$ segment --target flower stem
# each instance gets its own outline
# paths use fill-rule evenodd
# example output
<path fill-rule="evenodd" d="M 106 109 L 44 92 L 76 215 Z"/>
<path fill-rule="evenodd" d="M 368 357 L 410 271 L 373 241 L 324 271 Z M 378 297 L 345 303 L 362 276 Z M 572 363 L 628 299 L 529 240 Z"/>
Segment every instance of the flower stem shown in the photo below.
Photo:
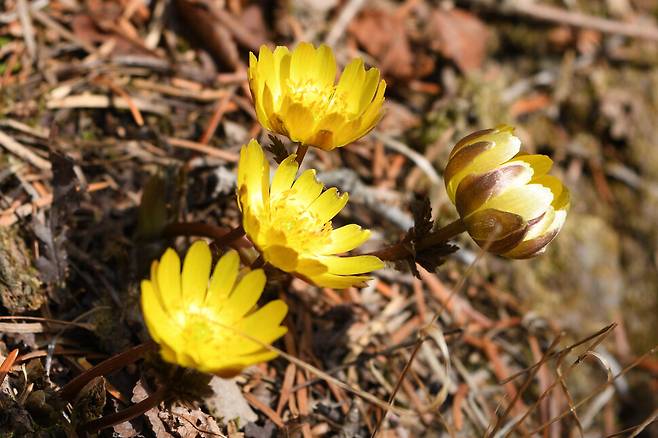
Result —
<path fill-rule="evenodd" d="M 81 429 L 85 432 L 92 433 L 100 430 L 132 419 L 144 413 L 158 405 L 166 398 L 167 390 L 167 386 L 163 385 L 143 400 L 123 410 L 99 418 L 83 425 Z"/>
<path fill-rule="evenodd" d="M 304 144 L 300 143 L 297 148 L 296 155 L 296 161 L 300 167 L 306 154 L 308 150 L 309 146 Z"/>
<path fill-rule="evenodd" d="M 205 223 L 195 222 L 181 222 L 170 224 L 166 226 L 163 233 L 167 236 L 202 236 L 214 239 L 216 246 L 223 246 L 229 245 L 234 246 L 246 246 L 237 244 L 235 241 L 239 239 L 245 235 L 245 229 L 240 225 L 230 230 L 224 227 L 220 227 Z"/>
<path fill-rule="evenodd" d="M 252 270 L 262 268 L 265 264 L 265 260 L 263 254 L 260 254 L 256 260 L 252 263 L 250 267 Z"/>
<path fill-rule="evenodd" d="M 422 240 L 417 242 L 402 241 L 373 252 L 368 254 L 374 255 L 385 261 L 392 261 L 401 260 L 414 255 L 414 248 L 416 252 L 438 245 L 442 244 L 454 237 L 465 231 L 465 226 L 462 220 L 458 219 L 444 227 L 430 233 Z"/>
<path fill-rule="evenodd" d="M 59 392 L 60 398 L 70 401 L 74 399 L 81 389 L 93 379 L 100 376 L 108 374 L 122 367 L 138 360 L 144 356 L 148 352 L 153 351 L 157 348 L 157 344 L 151 340 L 113 356 L 100 363 L 79 375 L 66 384 Z"/>
<path fill-rule="evenodd" d="M 416 249 L 421 250 L 444 243 L 462 233 L 466 231 L 465 225 L 461 218 L 437 230 L 432 232 L 425 238 L 421 241 L 416 243 Z"/>

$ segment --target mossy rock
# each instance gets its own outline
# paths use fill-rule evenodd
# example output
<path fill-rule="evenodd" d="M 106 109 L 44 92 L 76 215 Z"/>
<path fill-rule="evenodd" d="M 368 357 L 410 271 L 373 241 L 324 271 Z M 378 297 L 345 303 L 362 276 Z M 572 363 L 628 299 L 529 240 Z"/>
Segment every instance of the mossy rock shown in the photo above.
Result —
<path fill-rule="evenodd" d="M 24 241 L 19 234 L 16 227 L 0 228 L 0 299 L 4 307 L 12 314 L 20 313 L 37 309 L 46 301 L 46 292 L 41 286 L 41 282 L 38 276 L 38 271 L 34 268 L 31 255 L 26 246 Z"/>

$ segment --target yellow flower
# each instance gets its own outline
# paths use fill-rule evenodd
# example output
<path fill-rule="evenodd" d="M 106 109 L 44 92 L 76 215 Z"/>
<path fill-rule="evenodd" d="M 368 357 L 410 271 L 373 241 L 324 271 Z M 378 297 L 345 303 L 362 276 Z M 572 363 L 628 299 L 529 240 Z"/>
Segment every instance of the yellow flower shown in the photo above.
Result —
<path fill-rule="evenodd" d="M 383 267 L 383 263 L 377 257 L 368 255 L 342 257 L 335 255 L 355 249 L 369 238 L 370 232 L 353 223 L 333 230 L 331 219 L 346 205 L 348 198 L 347 192 L 339 195 L 335 187 L 323 192 L 323 185 L 315 178 L 315 170 L 306 170 L 295 180 L 298 168 L 294 154 L 285 159 L 279 166 L 270 185 L 269 165 L 258 142 L 253 140 L 247 145 L 242 147 L 238 169 L 238 200 L 243 216 L 243 226 L 248 237 L 261 252 L 265 260 L 281 270 L 294 274 L 310 282 L 322 287 L 344 288 L 354 285 L 360 285 L 371 278 L 366 273 Z"/>
<path fill-rule="evenodd" d="M 542 253 L 564 224 L 569 206 L 569 192 L 559 179 L 547 174 L 553 164 L 551 159 L 543 155 L 529 155 L 519 154 L 521 143 L 508 125 L 477 132 L 460 140 L 451 152 L 444 176 L 448 195 L 456 207 L 469 234 L 481 246 L 490 243 L 488 251 L 512 258 L 528 258 Z"/>
<path fill-rule="evenodd" d="M 279 46 L 273 52 L 266 46 L 261 46 L 258 58 L 251 52 L 248 77 L 258 119 L 265 128 L 288 137 L 293 141 L 327 150 L 346 145 L 367 134 L 381 118 L 386 84 L 375 67 L 366 71 L 362 59 L 354 59 L 346 67 L 336 85 L 335 80 L 337 68 L 332 50 L 325 44 L 316 49 L 310 43 L 301 43 L 290 53 L 287 47 Z"/>
<path fill-rule="evenodd" d="M 257 310 L 256 303 L 262 293 L 266 280 L 263 270 L 252 270 L 239 279 L 239 255 L 234 251 L 227 252 L 217 263 L 211 276 L 211 251 L 204 241 L 196 241 L 187 252 L 181 273 L 180 259 L 173 249 L 168 249 L 160 260 L 152 263 L 150 280 L 143 280 L 141 284 L 142 293 L 141 300 L 143 314 L 148 329 L 152 337 L 160 346 L 161 356 L 168 362 L 224 376 L 230 376 L 236 374 L 249 365 L 272 359 L 277 355 L 253 340 L 269 344 L 283 335 L 287 329 L 280 324 L 287 312 L 287 306 L 282 300 L 274 300 Z"/>

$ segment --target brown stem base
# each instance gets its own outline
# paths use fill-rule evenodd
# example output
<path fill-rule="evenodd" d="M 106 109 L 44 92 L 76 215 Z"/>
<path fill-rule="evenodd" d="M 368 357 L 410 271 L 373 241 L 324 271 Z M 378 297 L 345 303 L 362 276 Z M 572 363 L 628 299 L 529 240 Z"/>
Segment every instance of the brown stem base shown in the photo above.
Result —
<path fill-rule="evenodd" d="M 296 162 L 300 167 L 306 154 L 308 150 L 309 146 L 303 144 L 299 144 L 296 153 Z"/>
<path fill-rule="evenodd" d="M 415 242 L 402 241 L 368 254 L 374 255 L 385 261 L 391 261 L 402 260 L 414 255 L 414 251 L 417 252 L 430 248 L 430 247 L 442 244 L 465 231 L 465 226 L 462 220 L 458 219 L 442 228 L 428 234 L 423 240 Z"/>

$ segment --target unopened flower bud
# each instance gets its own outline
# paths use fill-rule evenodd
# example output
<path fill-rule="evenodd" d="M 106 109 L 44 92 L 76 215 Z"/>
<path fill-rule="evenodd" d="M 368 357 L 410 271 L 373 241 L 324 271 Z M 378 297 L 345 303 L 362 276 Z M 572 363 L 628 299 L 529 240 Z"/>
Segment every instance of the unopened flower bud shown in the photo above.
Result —
<path fill-rule="evenodd" d="M 497 128 L 476 132 L 460 140 L 451 152 L 444 176 L 447 191 L 451 200 L 455 205 L 467 231 L 479 246 L 484 247 L 490 252 L 511 258 L 528 258 L 541 254 L 563 226 L 569 207 L 569 192 L 559 179 L 547 174 L 554 162 L 546 155 L 527 155 L 519 153 L 521 142 L 513 133 L 513 128 L 505 125 Z"/>

